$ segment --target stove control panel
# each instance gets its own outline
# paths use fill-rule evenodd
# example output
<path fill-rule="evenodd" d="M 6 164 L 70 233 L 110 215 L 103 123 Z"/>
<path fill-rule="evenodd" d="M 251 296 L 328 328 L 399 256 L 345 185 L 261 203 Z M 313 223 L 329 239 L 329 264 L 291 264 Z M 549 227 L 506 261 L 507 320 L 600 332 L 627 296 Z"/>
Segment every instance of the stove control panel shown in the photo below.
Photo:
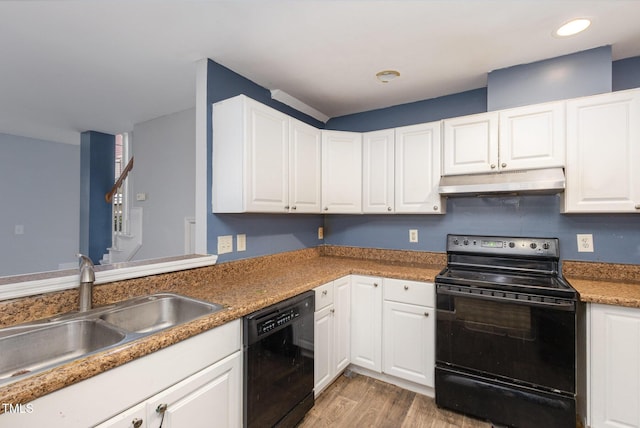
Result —
<path fill-rule="evenodd" d="M 487 236 L 475 235 L 447 235 L 447 252 L 477 253 L 481 254 L 527 256 L 559 257 L 559 242 L 557 238 L 537 238 L 515 237 Z"/>

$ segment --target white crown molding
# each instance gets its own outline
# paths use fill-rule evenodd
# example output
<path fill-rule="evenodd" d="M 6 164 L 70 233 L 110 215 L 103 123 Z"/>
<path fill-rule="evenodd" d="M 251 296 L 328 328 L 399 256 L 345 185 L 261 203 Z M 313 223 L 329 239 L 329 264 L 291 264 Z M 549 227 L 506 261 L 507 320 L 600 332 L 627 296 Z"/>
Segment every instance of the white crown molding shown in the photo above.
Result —
<path fill-rule="evenodd" d="M 325 123 L 331 118 L 323 113 L 306 104 L 292 96 L 281 90 L 280 89 L 270 90 L 272 99 L 276 100 L 312 117 L 324 123 Z"/>

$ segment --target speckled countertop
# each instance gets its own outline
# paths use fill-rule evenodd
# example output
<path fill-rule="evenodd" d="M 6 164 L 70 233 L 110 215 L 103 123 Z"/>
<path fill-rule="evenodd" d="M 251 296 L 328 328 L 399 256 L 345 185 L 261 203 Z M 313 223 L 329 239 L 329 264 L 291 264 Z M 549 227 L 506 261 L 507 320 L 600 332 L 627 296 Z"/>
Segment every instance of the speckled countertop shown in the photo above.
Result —
<path fill-rule="evenodd" d="M 223 310 L 180 326 L 163 331 L 113 349 L 77 360 L 44 372 L 25 377 L 7 385 L 0 385 L 0 403 L 25 404 L 37 398 L 131 361 L 210 329 L 348 274 L 356 274 L 432 282 L 446 263 L 446 255 L 441 253 L 325 246 L 221 264 L 211 266 L 94 286 L 93 306 L 97 307 L 139 296 L 160 292 L 171 292 L 224 305 Z M 581 301 L 640 307 L 640 266 L 564 261 L 563 274 L 580 293 Z M 65 313 L 76 309 L 78 298 L 77 289 L 0 302 L 0 328 Z"/>
<path fill-rule="evenodd" d="M 640 308 L 640 265 L 568 261 L 564 261 L 562 267 L 564 276 L 575 289 L 579 292 L 581 301 L 589 303 L 596 303 Z"/>
<path fill-rule="evenodd" d="M 224 263 L 208 267 L 94 286 L 93 306 L 97 307 L 134 297 L 160 292 L 172 292 L 224 305 L 223 310 L 177 327 L 160 332 L 119 347 L 74 361 L 47 371 L 24 377 L 0 388 L 0 403 L 25 404 L 41 396 L 101 373 L 205 331 L 348 274 L 357 274 L 424 281 L 432 281 L 446 263 L 446 255 L 439 253 L 363 249 L 347 247 L 321 247 L 234 262 Z M 77 289 L 0 302 L 0 327 L 39 319 L 75 310 L 77 303 Z"/>

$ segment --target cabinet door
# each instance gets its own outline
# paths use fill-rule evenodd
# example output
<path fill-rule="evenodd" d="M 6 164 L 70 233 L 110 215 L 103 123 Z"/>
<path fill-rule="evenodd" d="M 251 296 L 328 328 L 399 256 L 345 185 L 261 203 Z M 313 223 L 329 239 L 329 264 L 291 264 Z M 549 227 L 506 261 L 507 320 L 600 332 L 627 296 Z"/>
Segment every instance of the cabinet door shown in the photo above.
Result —
<path fill-rule="evenodd" d="M 247 98 L 246 125 L 245 135 L 246 141 L 245 167 L 246 205 L 247 211 L 262 212 L 284 212 L 288 204 L 288 137 L 288 117 L 280 112 Z"/>
<path fill-rule="evenodd" d="M 399 213 L 432 213 L 436 214 L 445 212 L 445 207 L 438 191 L 438 187 L 441 174 L 441 149 L 440 122 L 439 122 L 397 128 L 395 132 L 395 211 Z"/>
<path fill-rule="evenodd" d="M 363 134 L 363 213 L 390 213 L 394 211 L 394 135 L 394 129 L 376 131 Z"/>
<path fill-rule="evenodd" d="M 448 119 L 443 121 L 444 132 L 443 147 L 443 175 L 455 175 L 479 173 L 497 171 L 498 167 L 498 112 L 493 112 Z"/>
<path fill-rule="evenodd" d="M 588 353 L 590 360 L 590 386 L 589 390 L 590 414 L 590 427 L 640 427 L 640 310 L 633 308 L 618 307 L 607 305 L 590 304 L 590 344 Z"/>
<path fill-rule="evenodd" d="M 433 308 L 388 301 L 384 301 L 383 328 L 384 358 L 384 373 L 402 378 L 416 383 L 433 387 L 434 383 L 435 345 L 435 314 Z"/>
<path fill-rule="evenodd" d="M 145 420 L 146 414 L 146 403 L 142 403 L 126 411 L 119 414 L 100 424 L 95 426 L 95 428 L 144 428 L 148 427 Z"/>
<path fill-rule="evenodd" d="M 351 343 L 350 326 L 351 304 L 351 277 L 345 277 L 334 281 L 334 373 L 337 374 L 343 371 L 349 365 L 351 356 Z"/>
<path fill-rule="evenodd" d="M 322 131 L 322 197 L 323 213 L 362 213 L 362 151 L 361 134 L 354 132 L 330 131 Z"/>
<path fill-rule="evenodd" d="M 351 283 L 351 363 L 380 373 L 382 369 L 381 358 L 382 310 L 382 292 L 381 279 L 377 278 L 353 275 Z"/>
<path fill-rule="evenodd" d="M 565 125 L 564 102 L 554 102 L 504 110 L 499 113 L 499 170 L 514 170 L 564 166 L 565 160 Z"/>
<path fill-rule="evenodd" d="M 314 393 L 317 398 L 320 393 L 331 381 L 333 377 L 332 366 L 333 368 L 333 353 L 334 319 L 333 315 L 334 309 L 333 303 L 314 313 Z"/>
<path fill-rule="evenodd" d="M 565 212 L 640 212 L 640 170 L 637 163 L 640 158 L 640 91 L 632 90 L 567 101 L 567 160 L 566 169 Z"/>
<path fill-rule="evenodd" d="M 162 423 L 162 428 L 171 428 L 194 427 L 208 428 L 212 426 L 221 427 L 237 427 L 242 425 L 241 368 L 241 353 L 238 352 L 211 366 L 175 385 L 147 401 L 147 426 L 158 426 Z"/>
<path fill-rule="evenodd" d="M 289 155 L 289 211 L 296 213 L 320 213 L 321 207 L 321 131 L 298 120 L 290 118 L 289 123 L 290 138 Z"/>

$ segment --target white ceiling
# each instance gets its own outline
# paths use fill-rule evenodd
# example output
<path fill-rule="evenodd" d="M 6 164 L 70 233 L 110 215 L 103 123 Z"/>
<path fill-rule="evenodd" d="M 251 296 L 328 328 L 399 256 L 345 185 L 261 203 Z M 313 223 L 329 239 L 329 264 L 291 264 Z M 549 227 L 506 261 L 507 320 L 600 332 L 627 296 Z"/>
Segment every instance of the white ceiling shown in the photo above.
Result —
<path fill-rule="evenodd" d="M 123 0 L 29 1 L 0 1 L 0 132 L 78 144 L 80 131 L 93 130 L 114 133 L 131 130 L 134 124 L 195 106 L 195 60 L 208 57 L 269 89 L 282 90 L 331 117 L 445 95 L 485 86 L 489 71 L 606 45 L 613 45 L 613 60 L 640 55 L 640 0 L 461 0 L 429 1 L 299 0 L 295 1 L 265 0 L 206 1 L 184 0 Z M 574 17 L 590 17 L 594 23 L 586 33 L 561 40 L 551 35 L 554 28 Z M 389 84 L 380 84 L 374 74 L 383 69 L 398 69 L 402 76 Z"/>

